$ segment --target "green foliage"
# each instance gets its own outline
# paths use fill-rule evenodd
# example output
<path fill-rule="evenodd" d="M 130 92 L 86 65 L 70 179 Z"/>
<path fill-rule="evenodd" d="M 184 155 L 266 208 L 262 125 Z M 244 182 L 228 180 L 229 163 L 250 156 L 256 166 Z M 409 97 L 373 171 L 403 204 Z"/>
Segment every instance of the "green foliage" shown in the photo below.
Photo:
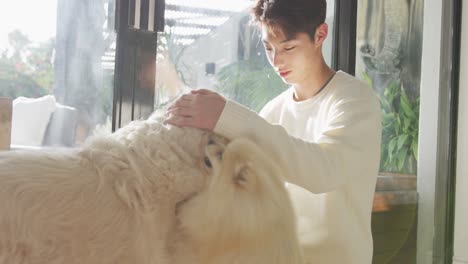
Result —
<path fill-rule="evenodd" d="M 234 100 L 258 112 L 266 103 L 286 89 L 287 85 L 283 82 L 270 66 L 265 66 L 260 60 L 247 60 L 236 62 L 222 68 L 217 75 L 218 82 L 217 91 Z"/>
<path fill-rule="evenodd" d="M 52 56 L 53 50 L 56 42 L 52 39 L 46 42 L 33 45 L 26 35 L 17 30 L 8 34 L 11 50 L 3 50 L 0 59 L 0 96 L 14 98 L 21 96 L 35 98 L 43 96 L 50 93 L 52 89 L 54 77 L 53 71 Z"/>
<path fill-rule="evenodd" d="M 28 50 L 29 56 L 27 56 L 27 63 L 29 66 L 31 76 L 38 84 L 41 87 L 48 90 L 50 92 L 52 89 L 54 81 L 54 73 L 52 57 L 55 46 L 55 39 L 50 40 L 42 43 L 38 43 L 37 46 L 31 47 Z"/>
<path fill-rule="evenodd" d="M 25 74 L 13 64 L 7 61 L 0 59 L 0 97 L 16 98 L 20 96 L 35 98 L 43 96 L 47 94 L 47 90 L 39 85 L 37 81 L 32 78 L 29 74 Z"/>
<path fill-rule="evenodd" d="M 382 137 L 381 156 L 380 171 L 385 172 L 392 172 L 414 174 L 417 172 L 418 142 L 419 116 L 419 109 L 420 101 L 419 97 L 414 100 L 410 100 L 405 91 L 404 87 L 397 81 L 392 81 L 385 89 L 383 95 L 380 96 L 382 123 Z"/>

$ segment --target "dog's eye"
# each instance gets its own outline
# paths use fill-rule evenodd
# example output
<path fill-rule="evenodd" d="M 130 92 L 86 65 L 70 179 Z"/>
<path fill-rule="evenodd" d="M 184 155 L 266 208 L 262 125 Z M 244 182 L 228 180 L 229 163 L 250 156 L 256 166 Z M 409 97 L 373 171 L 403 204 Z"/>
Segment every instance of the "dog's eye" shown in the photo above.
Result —
<path fill-rule="evenodd" d="M 208 157 L 205 157 L 204 160 L 205 165 L 210 168 L 212 168 L 212 166 L 211 162 Z"/>

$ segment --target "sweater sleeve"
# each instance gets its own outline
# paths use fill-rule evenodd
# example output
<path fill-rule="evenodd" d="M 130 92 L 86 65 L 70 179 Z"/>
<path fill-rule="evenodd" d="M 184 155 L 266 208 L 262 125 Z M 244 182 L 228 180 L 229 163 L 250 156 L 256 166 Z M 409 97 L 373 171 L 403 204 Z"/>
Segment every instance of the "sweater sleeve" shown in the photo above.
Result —
<path fill-rule="evenodd" d="M 218 133 L 231 139 L 237 137 L 247 137 L 254 141 L 284 169 L 284 176 L 287 181 L 298 185 L 314 193 L 322 193 L 332 191 L 345 184 L 353 176 L 358 176 L 365 171 L 378 165 L 378 157 L 380 153 L 380 110 L 377 97 L 373 96 L 372 98 L 363 99 L 355 98 L 347 100 L 339 100 L 330 108 L 328 122 L 317 141 L 311 142 L 290 136 L 282 126 L 271 124 L 254 112 L 232 101 L 228 101 L 215 128 L 214 132 Z"/>

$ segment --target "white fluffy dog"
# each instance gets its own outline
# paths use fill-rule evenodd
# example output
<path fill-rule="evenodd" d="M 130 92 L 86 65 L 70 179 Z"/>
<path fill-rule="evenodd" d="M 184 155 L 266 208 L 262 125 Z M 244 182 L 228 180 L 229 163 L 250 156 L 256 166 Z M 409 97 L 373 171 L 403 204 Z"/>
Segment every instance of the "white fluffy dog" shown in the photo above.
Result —
<path fill-rule="evenodd" d="M 207 133 L 193 129 L 168 128 L 155 120 L 136 121 L 111 135 L 92 140 L 80 150 L 63 152 L 6 152 L 0 154 L 0 264 L 114 264 L 118 263 L 133 264 L 160 264 L 169 263 L 167 242 L 175 221 L 175 207 L 178 202 L 185 200 L 203 187 L 206 175 L 201 168 L 203 157 L 204 141 Z"/>
<path fill-rule="evenodd" d="M 302 256 L 297 239 L 294 213 L 281 176 L 281 170 L 253 143 L 244 139 L 237 139 L 229 143 L 224 139 L 196 129 L 167 127 L 150 118 L 145 121 L 135 121 L 111 135 L 90 140 L 81 150 L 62 152 L 5 152 L 0 154 L 0 264 L 167 264 L 303 264 Z"/>
<path fill-rule="evenodd" d="M 197 195 L 182 205 L 179 212 L 179 243 L 174 243 L 173 254 L 176 258 L 172 263 L 185 264 L 300 264 L 304 263 L 296 232 L 295 218 L 290 199 L 281 176 L 281 170 L 251 141 L 244 139 L 236 139 L 226 145 L 226 141 L 216 137 L 211 139 L 206 148 L 207 158 L 205 162 L 211 178 L 203 190 Z"/>

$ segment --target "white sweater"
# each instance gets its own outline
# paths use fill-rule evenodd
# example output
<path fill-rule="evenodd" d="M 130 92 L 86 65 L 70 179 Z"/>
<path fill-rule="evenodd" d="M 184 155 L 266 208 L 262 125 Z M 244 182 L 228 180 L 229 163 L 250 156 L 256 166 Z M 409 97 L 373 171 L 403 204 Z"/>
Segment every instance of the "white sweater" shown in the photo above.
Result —
<path fill-rule="evenodd" d="M 379 101 L 371 88 L 359 80 L 339 70 L 319 94 L 305 101 L 297 102 L 293 100 L 293 87 L 287 90 L 268 103 L 262 110 L 260 115 L 232 101 L 227 102 L 214 131 L 229 138 L 244 136 L 253 140 L 286 170 L 285 179 L 292 184 L 288 185 L 298 216 L 299 231 L 301 244 L 304 248 L 305 256 L 309 263 L 330 264 L 364 264 L 371 263 L 372 257 L 371 213 L 380 156 L 380 146 L 381 130 Z"/>

